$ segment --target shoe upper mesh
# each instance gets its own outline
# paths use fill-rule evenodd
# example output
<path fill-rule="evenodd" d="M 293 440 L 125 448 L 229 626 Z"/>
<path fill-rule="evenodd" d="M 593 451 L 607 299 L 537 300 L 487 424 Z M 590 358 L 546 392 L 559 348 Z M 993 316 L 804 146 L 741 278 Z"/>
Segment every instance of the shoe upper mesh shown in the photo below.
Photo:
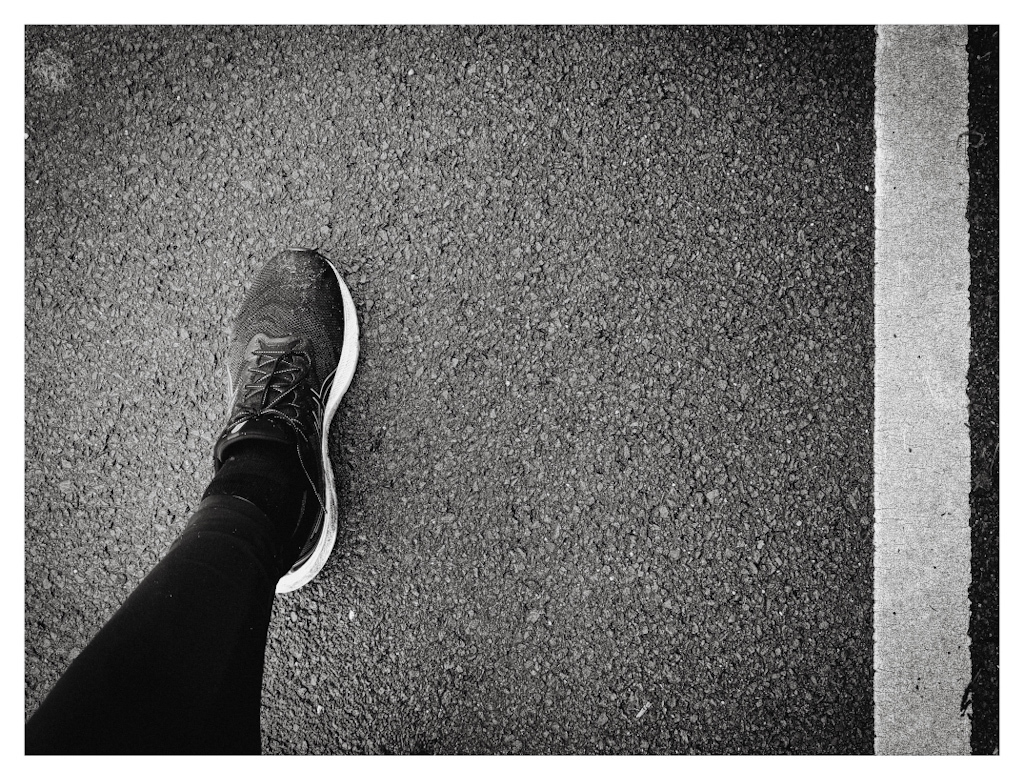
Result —
<path fill-rule="evenodd" d="M 233 391 L 237 394 L 246 381 L 247 348 L 251 337 L 257 333 L 263 333 L 274 338 L 289 336 L 306 336 L 312 345 L 313 363 L 310 379 L 314 390 L 319 391 L 326 377 L 337 368 L 344 331 L 342 299 L 336 276 L 328 261 L 313 251 L 288 250 L 265 265 L 256 278 L 238 313 L 229 355 Z"/>

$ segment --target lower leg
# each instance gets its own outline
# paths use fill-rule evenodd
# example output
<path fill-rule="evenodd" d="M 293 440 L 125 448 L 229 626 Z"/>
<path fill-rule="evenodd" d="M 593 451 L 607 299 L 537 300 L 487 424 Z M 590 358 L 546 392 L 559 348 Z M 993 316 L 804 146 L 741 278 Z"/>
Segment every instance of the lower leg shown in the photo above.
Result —
<path fill-rule="evenodd" d="M 263 267 L 243 301 L 229 349 L 234 393 L 228 420 L 213 449 L 217 474 L 179 540 L 68 669 L 26 725 L 26 752 L 93 753 L 259 752 L 260 697 L 265 643 L 275 589 L 298 589 L 319 572 L 334 542 L 336 525 L 333 474 L 324 457 L 331 419 L 351 379 L 358 353 L 358 326 L 351 296 L 332 264 L 312 250 L 286 250 Z"/>
<path fill-rule="evenodd" d="M 270 517 L 292 517 L 302 499 L 304 478 L 289 450 L 267 443 L 241 445 L 224 463 L 179 539 L 63 675 L 26 726 L 27 753 L 259 753 L 260 745 L 259 715 L 264 652 L 275 586 L 284 569 L 280 530 Z"/>

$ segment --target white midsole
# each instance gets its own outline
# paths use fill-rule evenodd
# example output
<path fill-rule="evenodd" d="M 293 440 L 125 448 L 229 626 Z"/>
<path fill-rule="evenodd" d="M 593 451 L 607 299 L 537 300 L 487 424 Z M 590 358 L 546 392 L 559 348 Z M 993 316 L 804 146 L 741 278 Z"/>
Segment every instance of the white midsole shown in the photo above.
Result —
<path fill-rule="evenodd" d="M 332 387 L 325 406 L 322 429 L 321 458 L 323 464 L 325 513 L 324 526 L 316 547 L 311 555 L 300 568 L 287 574 L 277 582 L 276 593 L 285 593 L 298 589 L 314 578 L 324 566 L 332 551 L 336 540 L 338 524 L 337 497 L 333 469 L 328 450 L 328 440 L 333 417 L 350 385 L 357 365 L 359 349 L 359 331 L 357 313 L 351 294 L 340 273 L 333 262 L 324 258 L 329 264 L 337 277 L 343 301 L 344 331 L 342 348 Z"/>

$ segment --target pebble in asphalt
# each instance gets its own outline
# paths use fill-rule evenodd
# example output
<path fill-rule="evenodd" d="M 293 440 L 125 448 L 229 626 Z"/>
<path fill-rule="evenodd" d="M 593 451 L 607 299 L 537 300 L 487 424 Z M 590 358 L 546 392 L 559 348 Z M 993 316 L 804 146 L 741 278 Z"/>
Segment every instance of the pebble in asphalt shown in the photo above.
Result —
<path fill-rule="evenodd" d="M 275 602 L 264 681 L 263 746 L 270 753 L 459 752 L 871 752 L 871 333 L 873 29 L 545 28 L 28 28 L 26 42 L 26 715 L 181 530 L 210 475 L 210 448 L 225 406 L 224 354 L 232 316 L 254 271 L 273 251 L 289 245 L 316 246 L 340 263 L 357 299 L 363 332 L 362 360 L 332 443 L 343 491 L 344 534 L 331 561 L 313 584 Z"/>

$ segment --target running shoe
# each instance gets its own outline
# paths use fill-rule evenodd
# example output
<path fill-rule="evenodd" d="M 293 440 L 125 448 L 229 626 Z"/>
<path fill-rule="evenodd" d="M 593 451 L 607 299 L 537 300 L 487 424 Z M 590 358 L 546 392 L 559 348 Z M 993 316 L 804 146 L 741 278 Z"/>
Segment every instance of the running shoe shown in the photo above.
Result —
<path fill-rule="evenodd" d="M 295 561 L 275 586 L 278 593 L 290 592 L 306 584 L 323 568 L 337 539 L 338 507 L 333 469 L 327 449 L 331 422 L 352 379 L 358 358 L 358 322 L 352 297 L 335 265 L 313 250 L 292 248 L 278 254 L 262 268 L 243 302 L 236 321 L 228 354 L 231 383 L 229 419 L 214 447 L 215 468 L 221 467 L 230 448 L 241 441 L 274 441 L 294 446 L 318 504 L 306 507 L 287 544 L 286 559 Z"/>

